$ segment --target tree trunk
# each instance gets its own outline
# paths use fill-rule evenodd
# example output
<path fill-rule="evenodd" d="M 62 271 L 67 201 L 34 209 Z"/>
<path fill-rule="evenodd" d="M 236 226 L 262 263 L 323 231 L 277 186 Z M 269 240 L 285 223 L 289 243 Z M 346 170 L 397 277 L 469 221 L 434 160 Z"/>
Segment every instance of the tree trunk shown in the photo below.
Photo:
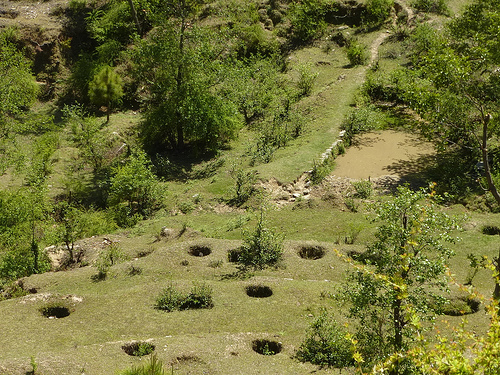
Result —
<path fill-rule="evenodd" d="M 178 67 L 176 80 L 177 92 L 182 96 L 186 95 L 182 92 L 183 88 L 183 76 L 182 72 L 183 68 L 182 63 L 183 59 L 184 45 L 184 36 L 187 25 L 186 21 L 183 17 L 181 20 L 181 27 L 179 39 L 179 44 L 180 60 L 181 62 Z M 183 148 L 184 144 L 184 125 L 180 113 L 177 112 L 177 129 L 176 127 L 177 135 L 177 148 L 179 149 Z"/>
<path fill-rule="evenodd" d="M 487 146 L 488 126 L 490 119 L 490 115 L 485 115 L 487 116 L 483 116 L 483 132 L 481 148 L 482 156 L 484 167 L 485 175 L 488 185 L 488 189 L 491 193 L 495 199 L 498 205 L 500 205 L 500 194 L 497 189 L 495 185 L 492 177 L 488 159 L 488 150 Z"/>
<path fill-rule="evenodd" d="M 128 0 L 129 5 L 131 10 L 132 18 L 133 18 L 136 25 L 137 30 L 139 35 L 142 36 L 142 32 L 138 18 L 136 10 L 134 5 L 133 0 Z"/>
<path fill-rule="evenodd" d="M 496 270 L 495 281 L 495 288 L 494 290 L 493 297 L 496 301 L 500 301 L 500 280 L 499 282 L 500 274 L 500 249 L 499 251 L 499 255 L 494 262 Z"/>
<path fill-rule="evenodd" d="M 112 104 L 108 101 L 107 105 L 106 114 L 107 118 L 106 123 L 109 123 L 110 119 L 111 105 Z"/>

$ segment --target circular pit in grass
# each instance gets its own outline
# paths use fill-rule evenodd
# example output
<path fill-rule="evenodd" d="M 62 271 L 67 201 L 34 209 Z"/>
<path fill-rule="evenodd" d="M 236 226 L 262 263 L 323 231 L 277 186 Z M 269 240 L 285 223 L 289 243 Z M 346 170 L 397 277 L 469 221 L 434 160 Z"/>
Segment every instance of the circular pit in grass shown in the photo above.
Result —
<path fill-rule="evenodd" d="M 461 296 L 455 297 L 450 299 L 442 311 L 444 315 L 453 316 L 461 316 L 475 313 L 479 311 L 480 304 L 481 304 L 480 300 L 467 296 Z"/>
<path fill-rule="evenodd" d="M 205 245 L 194 245 L 190 247 L 188 253 L 193 256 L 202 257 L 210 255 L 212 251 L 211 251 L 210 247 L 209 247 Z"/>
<path fill-rule="evenodd" d="M 269 286 L 261 285 L 250 285 L 246 287 L 246 293 L 249 297 L 260 298 L 265 298 L 269 297 L 273 295 L 273 291 L 272 290 Z"/>
<path fill-rule="evenodd" d="M 47 306 L 40 309 L 42 315 L 48 318 L 52 318 L 52 319 L 56 318 L 58 319 L 66 317 L 70 315 L 70 311 L 68 307 L 55 305 L 53 306 Z"/>
<path fill-rule="evenodd" d="M 266 339 L 257 339 L 259 340 L 254 340 L 252 343 L 252 349 L 259 354 L 264 355 L 275 355 L 281 352 L 282 348 L 282 344 L 280 342 L 268 340 Z"/>
<path fill-rule="evenodd" d="M 142 341 L 133 341 L 122 346 L 122 350 L 127 354 L 131 356 L 135 356 L 140 357 L 151 354 L 155 349 L 155 345 L 152 344 L 148 342 Z"/>
<path fill-rule="evenodd" d="M 303 246 L 299 249 L 298 253 L 301 258 L 306 259 L 315 260 L 323 258 L 325 256 L 326 252 L 324 247 L 319 245 L 306 245 L 308 246 Z"/>

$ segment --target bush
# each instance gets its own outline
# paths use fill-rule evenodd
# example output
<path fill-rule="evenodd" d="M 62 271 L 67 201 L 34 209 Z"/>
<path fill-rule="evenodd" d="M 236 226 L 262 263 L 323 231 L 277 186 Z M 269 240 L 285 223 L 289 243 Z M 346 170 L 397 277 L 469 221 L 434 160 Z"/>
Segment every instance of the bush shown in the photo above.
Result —
<path fill-rule="evenodd" d="M 367 63 L 369 58 L 368 53 L 366 46 L 365 46 L 360 43 L 356 41 L 352 41 L 349 45 L 346 52 L 349 61 L 351 66 L 363 65 Z"/>
<path fill-rule="evenodd" d="M 312 72 L 311 67 L 311 63 L 307 64 L 303 64 L 298 67 L 298 71 L 300 76 L 297 86 L 299 91 L 299 96 L 308 96 L 311 94 L 314 83 L 319 73 L 315 72 Z"/>
<path fill-rule="evenodd" d="M 352 111 L 342 123 L 341 128 L 346 131 L 345 140 L 349 143 L 353 136 L 357 134 L 363 133 L 368 131 L 376 129 L 382 126 L 382 116 L 378 110 L 373 106 L 364 106 L 356 109 Z"/>
<path fill-rule="evenodd" d="M 411 2 L 411 6 L 419 11 L 440 14 L 445 15 L 449 15 L 450 11 L 447 5 L 447 0 L 414 0 Z"/>
<path fill-rule="evenodd" d="M 119 246 L 115 244 L 111 244 L 104 250 L 100 253 L 96 262 L 96 266 L 98 270 L 98 274 L 93 279 L 99 280 L 103 280 L 106 278 L 110 268 L 112 266 L 125 258 L 123 253 Z"/>
<path fill-rule="evenodd" d="M 171 285 L 164 290 L 156 300 L 155 308 L 161 310 L 169 312 L 177 310 L 212 308 L 213 304 L 212 295 L 213 291 L 211 287 L 203 283 L 199 284 L 195 284 L 188 295 L 184 295 Z"/>
<path fill-rule="evenodd" d="M 302 1 L 297 1 L 293 2 L 290 8 L 290 15 L 292 38 L 296 43 L 305 43 L 309 42 L 313 39 L 319 37 L 324 31 L 327 25 L 324 18 L 327 9 L 326 7 L 326 3 L 321 0 L 306 0 Z"/>
<path fill-rule="evenodd" d="M 161 195 L 162 195 L 161 188 L 158 181 L 152 172 L 150 164 L 145 153 L 138 152 L 130 156 L 126 164 L 122 165 L 115 169 L 115 173 L 110 181 L 110 185 L 109 203 L 114 206 L 119 206 L 126 203 L 128 217 L 133 217 L 137 214 L 143 216 L 148 216 L 155 210 L 160 207 Z"/>
<path fill-rule="evenodd" d="M 373 187 L 372 183 L 368 180 L 360 180 L 362 181 L 351 182 L 356 191 L 356 197 L 363 199 L 366 199 L 370 197 L 372 193 L 373 189 Z"/>
<path fill-rule="evenodd" d="M 233 197 L 230 199 L 229 203 L 233 205 L 239 206 L 248 200 L 255 190 L 254 185 L 256 181 L 256 171 L 251 171 L 245 172 L 242 168 L 234 166 L 230 172 L 231 176 L 234 181 L 234 187 L 231 189 Z"/>
<path fill-rule="evenodd" d="M 307 362 L 324 367 L 332 367 L 341 368 L 351 366 L 354 364 L 351 348 L 352 344 L 347 337 L 347 332 L 324 310 L 310 326 L 307 336 L 297 351 L 296 356 L 301 362 Z"/>
<path fill-rule="evenodd" d="M 250 267 L 254 269 L 263 269 L 269 267 L 276 266 L 282 261 L 283 251 L 283 237 L 277 234 L 272 230 L 265 226 L 263 210 L 260 217 L 254 232 L 246 235 L 238 257 L 238 262 L 245 267 Z"/>
<path fill-rule="evenodd" d="M 332 153 L 332 155 L 330 155 L 321 162 L 314 161 L 313 167 L 311 173 L 310 179 L 312 183 L 316 185 L 320 183 L 326 177 L 331 173 L 335 166 L 335 158 Z"/>
<path fill-rule="evenodd" d="M 155 349 L 155 345 L 149 342 L 144 341 L 140 341 L 138 342 L 133 342 L 123 345 L 122 348 L 128 355 L 140 357 L 151 354 Z"/>
<path fill-rule="evenodd" d="M 391 13 L 394 4 L 394 0 L 368 0 L 366 3 L 366 11 L 364 15 L 364 22 L 367 26 L 371 27 L 375 27 L 380 26 L 388 19 Z"/>

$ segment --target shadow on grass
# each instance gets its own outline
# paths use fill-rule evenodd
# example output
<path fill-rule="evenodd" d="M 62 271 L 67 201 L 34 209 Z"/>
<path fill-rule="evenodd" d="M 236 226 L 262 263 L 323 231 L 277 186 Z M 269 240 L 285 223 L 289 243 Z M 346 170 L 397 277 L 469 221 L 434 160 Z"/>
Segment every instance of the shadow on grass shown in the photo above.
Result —
<path fill-rule="evenodd" d="M 220 280 L 222 281 L 229 280 L 245 280 L 250 278 L 254 276 L 254 274 L 246 267 L 242 266 L 238 266 L 237 270 L 233 272 L 224 274 L 220 276 Z"/>

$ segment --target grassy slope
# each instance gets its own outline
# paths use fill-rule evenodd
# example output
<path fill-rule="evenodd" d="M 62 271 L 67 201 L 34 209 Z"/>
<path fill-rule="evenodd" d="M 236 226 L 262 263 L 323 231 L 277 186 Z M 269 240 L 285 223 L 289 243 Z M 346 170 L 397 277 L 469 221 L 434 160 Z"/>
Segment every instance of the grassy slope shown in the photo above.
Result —
<path fill-rule="evenodd" d="M 23 374 L 29 370 L 30 357 L 35 356 L 42 374 L 109 374 L 141 361 L 137 358 L 129 357 L 120 348 L 127 341 L 152 339 L 159 358 L 166 363 L 172 363 L 176 374 L 277 374 L 338 373 L 338 370 L 319 370 L 314 366 L 297 362 L 292 357 L 303 338 L 311 316 L 325 306 L 336 312 L 336 319 L 343 320 L 342 315 L 331 300 L 321 298 L 321 291 L 331 291 L 342 280 L 346 265 L 339 261 L 333 253 L 335 246 L 343 251 L 360 250 L 372 237 L 374 225 L 366 220 L 363 213 L 353 214 L 319 201 L 309 207 L 297 205 L 268 213 L 269 224 L 286 234 L 285 269 L 257 272 L 252 278 L 245 280 L 227 278 L 235 271 L 235 266 L 227 261 L 227 250 L 237 247 L 241 238 L 241 228 L 251 228 L 254 222 L 253 214 L 235 211 L 223 215 L 206 210 L 189 215 L 158 215 L 156 219 L 142 223 L 127 233 L 116 234 L 121 247 L 131 260 L 113 267 L 109 280 L 95 283 L 90 279 L 97 269 L 88 267 L 66 272 L 30 276 L 26 283 L 44 293 L 82 298 L 81 302 L 74 302 L 74 312 L 67 318 L 54 320 L 43 318 L 37 310 L 44 302 L 24 299 L 15 299 L 1 302 L 0 373 Z M 341 123 L 364 76 L 365 67 L 347 69 L 345 56 L 340 49 L 327 54 L 316 46 L 298 51 L 292 56 L 291 65 L 302 62 L 311 62 L 319 74 L 313 93 L 302 105 L 310 108 L 309 123 L 306 135 L 278 152 L 273 163 L 256 167 L 262 180 L 273 177 L 283 182 L 290 182 L 312 166 L 312 162 L 335 140 Z M 215 307 L 211 310 L 164 313 L 153 309 L 155 298 L 164 287 L 172 283 L 181 289 L 189 290 L 193 280 L 206 281 L 214 290 Z M 459 281 L 464 281 L 468 265 L 466 255 L 472 252 L 496 256 L 500 242 L 498 237 L 481 235 L 478 229 L 484 224 L 495 224 L 499 217 L 489 214 L 472 214 L 467 220 L 468 230 L 460 234 L 464 240 L 453 246 L 457 254 L 451 266 Z M 202 194 L 204 203 L 209 204 L 213 196 L 230 194 L 229 161 L 216 177 L 187 184 L 171 183 L 167 199 L 178 202 L 188 200 L 195 194 Z M 194 234 L 186 235 L 179 240 L 155 242 L 155 236 L 162 226 L 179 228 L 186 223 L 211 239 Z M 315 261 L 301 259 L 296 252 L 302 240 L 322 241 L 327 251 L 326 257 Z M 276 356 L 262 356 L 252 351 L 251 340 L 262 337 L 282 341 L 284 351 Z M 260 282 L 272 287 L 274 295 L 266 299 L 250 299 L 243 290 L 246 285 Z M 210 244 L 213 253 L 207 257 L 193 258 L 186 253 L 192 243 Z M 336 240 L 359 226 L 363 227 L 355 245 L 336 245 Z M 486 271 L 480 271 L 474 282 L 488 296 L 492 289 L 492 281 Z M 488 322 L 481 312 L 470 317 L 470 324 L 481 332 Z M 244 140 L 223 156 L 228 160 L 241 156 L 247 149 Z M 111 125 L 120 128 L 130 120 L 124 115 L 113 116 Z M 125 272 L 130 264 L 141 267 L 142 275 L 130 276 Z M 135 260 L 137 252 L 146 249 L 154 249 L 151 255 Z M 211 268 L 209 263 L 223 260 L 222 268 Z M 462 214 L 462 208 L 452 208 L 449 212 Z M 376 38 L 374 34 L 366 36 L 366 43 Z M 453 326 L 461 318 L 448 318 Z M 189 266 L 180 265 L 182 260 L 188 260 Z M 331 64 L 315 65 L 320 60 Z"/>

